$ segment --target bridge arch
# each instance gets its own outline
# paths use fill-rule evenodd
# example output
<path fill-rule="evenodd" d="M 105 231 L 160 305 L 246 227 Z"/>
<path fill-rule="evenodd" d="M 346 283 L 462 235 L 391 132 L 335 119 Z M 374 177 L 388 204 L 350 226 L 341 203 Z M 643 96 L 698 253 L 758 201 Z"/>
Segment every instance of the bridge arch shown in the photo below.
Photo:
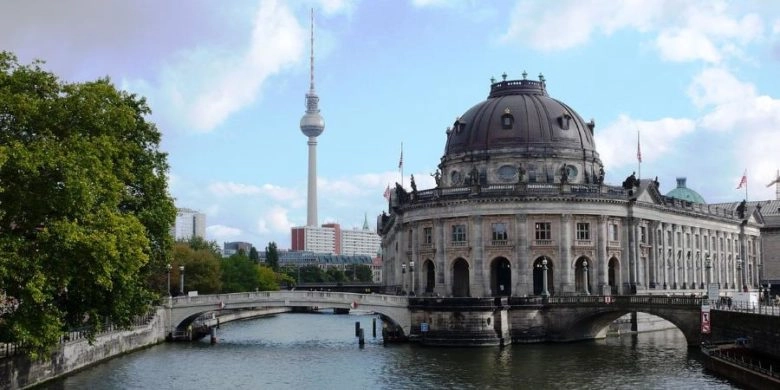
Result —
<path fill-rule="evenodd" d="M 563 298 L 571 298 L 572 305 L 562 304 L 550 305 L 544 313 L 546 322 L 549 326 L 550 341 L 572 341 L 592 339 L 597 337 L 599 333 L 620 317 L 631 312 L 638 312 L 654 315 L 668 321 L 683 333 L 689 346 L 698 346 L 701 340 L 701 325 L 700 298 L 678 297 L 664 297 L 623 296 L 619 297 L 559 297 Z M 606 300 L 601 303 L 585 300 L 588 298 Z M 573 304 L 578 300 L 586 304 Z"/>
<path fill-rule="evenodd" d="M 408 335 L 411 329 L 411 319 L 408 309 L 408 298 L 403 296 L 316 291 L 266 291 L 259 292 L 207 295 L 191 297 L 187 296 L 171 298 L 166 303 L 167 324 L 168 329 L 182 331 L 197 318 L 206 313 L 219 310 L 223 308 L 230 309 L 283 308 L 306 307 L 349 309 L 359 309 L 378 314 L 384 319 L 393 325 L 404 335 Z"/>

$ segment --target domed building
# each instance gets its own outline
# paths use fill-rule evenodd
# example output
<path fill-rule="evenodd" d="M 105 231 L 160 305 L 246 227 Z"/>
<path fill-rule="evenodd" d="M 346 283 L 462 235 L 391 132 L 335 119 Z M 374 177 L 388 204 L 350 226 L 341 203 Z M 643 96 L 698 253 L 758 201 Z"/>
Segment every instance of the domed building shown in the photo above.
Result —
<path fill-rule="evenodd" d="M 689 202 L 702 204 L 706 203 L 701 195 L 697 192 L 691 189 L 686 186 L 686 178 L 677 177 L 677 187 L 666 194 L 667 197 L 674 198 Z"/>
<path fill-rule="evenodd" d="M 761 213 L 754 208 L 729 209 L 706 204 L 700 195 L 682 185 L 665 196 L 659 192 L 659 182 L 629 175 L 621 185 L 604 184 L 604 168 L 594 141 L 595 121 L 586 122 L 572 107 L 548 95 L 545 79 L 529 80 L 524 73 L 522 80 L 503 80 L 491 83 L 488 98 L 465 111 L 447 130 L 447 139 L 436 175 L 436 188 L 407 191 L 398 184 L 389 201 L 389 212 L 378 216 L 378 231 L 382 237 L 385 285 L 418 296 L 461 297 L 521 297 L 538 295 L 702 294 L 708 281 L 720 284 L 721 292 L 735 291 L 743 286 L 757 287 L 759 278 Z"/>

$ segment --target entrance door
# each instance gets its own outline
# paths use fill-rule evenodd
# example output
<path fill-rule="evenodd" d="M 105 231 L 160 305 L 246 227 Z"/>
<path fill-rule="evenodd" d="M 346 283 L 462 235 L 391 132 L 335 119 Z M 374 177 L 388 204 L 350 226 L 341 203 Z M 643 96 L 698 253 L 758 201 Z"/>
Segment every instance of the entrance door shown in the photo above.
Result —
<path fill-rule="evenodd" d="M 511 296 L 511 267 L 509 262 L 506 258 L 500 257 L 494 260 L 491 265 L 491 284 L 493 296 Z"/>
<path fill-rule="evenodd" d="M 425 293 L 433 293 L 435 286 L 435 268 L 433 262 L 430 260 L 426 260 L 424 268 L 425 270 Z"/>
<path fill-rule="evenodd" d="M 618 283 L 620 282 L 619 278 L 620 272 L 620 265 L 618 260 L 614 257 L 609 260 L 608 267 L 608 281 L 611 291 L 611 295 L 618 295 Z"/>
<path fill-rule="evenodd" d="M 455 297 L 470 297 L 469 284 L 469 267 L 468 262 L 461 258 L 457 259 L 453 265 L 453 278 L 452 295 Z"/>

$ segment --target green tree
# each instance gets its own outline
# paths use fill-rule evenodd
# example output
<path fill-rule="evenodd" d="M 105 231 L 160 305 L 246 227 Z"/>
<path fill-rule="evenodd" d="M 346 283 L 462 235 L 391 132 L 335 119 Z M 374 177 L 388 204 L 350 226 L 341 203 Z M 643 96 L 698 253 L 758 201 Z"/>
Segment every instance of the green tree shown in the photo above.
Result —
<path fill-rule="evenodd" d="M 279 281 L 276 273 L 269 267 L 261 265 L 256 265 L 257 272 L 258 276 L 258 289 L 261 291 L 279 291 Z"/>
<path fill-rule="evenodd" d="M 331 267 L 327 269 L 326 273 L 327 279 L 324 281 L 329 282 L 343 282 L 347 280 L 345 273 L 343 271 L 333 267 Z"/>
<path fill-rule="evenodd" d="M 279 256 L 277 246 L 275 242 L 270 242 L 266 248 L 266 263 L 270 268 L 276 272 L 279 271 Z"/>
<path fill-rule="evenodd" d="M 193 236 L 188 240 L 183 241 L 192 249 L 195 250 L 206 250 L 214 254 L 217 258 L 221 258 L 221 251 L 219 245 L 214 241 L 208 241 L 201 237 Z"/>
<path fill-rule="evenodd" d="M 0 52 L 0 184 L 0 289 L 20 303 L 17 309 L 0 319 L 0 340 L 24 344 L 32 357 L 38 356 L 56 344 L 65 328 L 79 327 L 94 335 L 108 321 L 121 326 L 130 324 L 135 316 L 148 310 L 150 302 L 163 291 L 173 241 L 168 232 L 177 212 L 167 189 L 168 166 L 165 154 L 159 151 L 160 133 L 146 118 L 151 112 L 144 99 L 117 89 L 108 79 L 68 84 L 42 68 L 41 62 L 21 66 L 13 54 Z"/>
<path fill-rule="evenodd" d="M 185 291 L 197 291 L 201 294 L 212 294 L 221 292 L 221 256 L 217 255 L 208 247 L 199 247 L 202 249 L 194 249 L 187 243 L 181 242 L 177 242 L 174 249 L 174 264 L 172 264 L 172 278 L 171 283 L 174 296 L 180 291 L 180 282 L 179 265 L 185 266 Z"/>
<path fill-rule="evenodd" d="M 363 264 L 359 264 L 355 270 L 356 276 L 357 281 L 362 282 L 371 282 L 373 279 L 373 273 L 370 265 Z"/>
<path fill-rule="evenodd" d="M 222 271 L 221 275 L 222 285 L 222 291 L 227 293 L 236 292 L 254 291 L 260 287 L 259 276 L 257 269 L 257 265 L 253 262 L 244 254 L 235 254 L 223 260 L 221 265 Z"/>
<path fill-rule="evenodd" d="M 255 262 L 258 262 L 259 260 L 259 254 L 257 250 L 254 246 L 252 246 L 249 252 L 249 259 Z"/>

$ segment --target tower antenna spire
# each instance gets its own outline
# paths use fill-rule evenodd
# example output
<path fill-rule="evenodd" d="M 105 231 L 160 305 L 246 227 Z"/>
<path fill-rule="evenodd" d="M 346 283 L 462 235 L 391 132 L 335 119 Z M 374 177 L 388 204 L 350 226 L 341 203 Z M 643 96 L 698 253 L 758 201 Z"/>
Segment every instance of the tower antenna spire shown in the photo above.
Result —
<path fill-rule="evenodd" d="M 311 18 L 310 35 L 311 33 L 310 42 L 310 91 L 315 91 L 314 82 L 314 10 L 312 7 L 311 12 Z"/>

